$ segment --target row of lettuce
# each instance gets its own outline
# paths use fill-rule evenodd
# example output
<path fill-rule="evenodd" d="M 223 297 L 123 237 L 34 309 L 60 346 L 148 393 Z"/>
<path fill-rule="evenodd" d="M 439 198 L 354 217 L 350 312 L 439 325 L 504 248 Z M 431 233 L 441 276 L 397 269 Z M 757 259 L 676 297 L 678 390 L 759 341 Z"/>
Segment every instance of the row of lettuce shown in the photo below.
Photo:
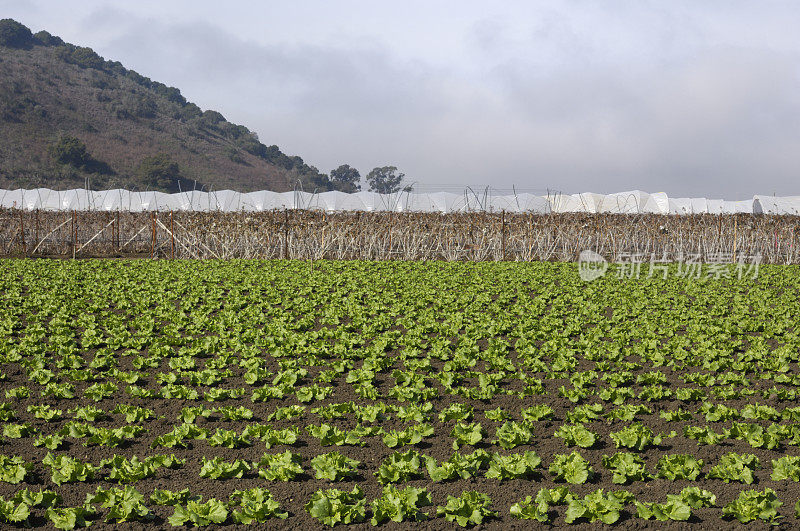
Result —
<path fill-rule="evenodd" d="M 602 488 L 580 497 L 565 487 L 541 488 L 535 496 L 528 496 L 510 507 L 510 514 L 513 518 L 552 522 L 556 507 L 565 506 L 563 523 L 598 522 L 614 524 L 627 512 L 645 520 L 670 521 L 688 521 L 695 509 L 716 507 L 716 496 L 704 488 L 688 486 L 678 494 L 667 494 L 664 502 L 640 502 L 630 491 L 620 490 L 605 492 Z M 145 497 L 132 486 L 99 488 L 87 495 L 85 503 L 76 507 L 60 507 L 61 497 L 52 490 L 31 491 L 27 489 L 19 490 L 8 501 L 0 496 L 0 521 L 10 524 L 28 524 L 33 510 L 40 509 L 56 528 L 68 530 L 91 525 L 94 519 L 104 517 L 107 522 L 153 521 L 155 516 L 145 503 Z M 411 486 L 401 488 L 391 484 L 383 487 L 382 495 L 368 505 L 363 489 L 357 485 L 350 491 L 333 488 L 317 490 L 303 508 L 322 524 L 331 526 L 363 522 L 370 511 L 372 524 L 376 526 L 386 522 L 422 521 L 433 517 L 422 509 L 432 505 L 431 496 L 427 489 Z M 245 524 L 262 523 L 275 518 L 286 519 L 289 515 L 267 489 L 255 487 L 247 490 L 235 490 L 227 500 L 211 499 L 204 501 L 186 489 L 179 491 L 155 489 L 148 499 L 152 505 L 173 506 L 173 512 L 166 520 L 173 526 L 189 525 L 198 526 L 229 523 Z M 783 504 L 772 489 L 742 491 L 736 499 L 722 507 L 721 517 L 745 523 L 760 519 L 774 525 L 782 516 L 777 511 Z M 434 514 L 463 527 L 480 524 L 485 520 L 499 517 L 489 496 L 477 491 L 463 491 L 460 496 L 448 495 L 446 504 L 437 506 Z M 800 518 L 800 500 L 795 506 L 795 517 Z"/>
<path fill-rule="evenodd" d="M 426 474 L 434 482 L 483 477 L 502 480 L 540 478 L 542 459 L 534 450 L 503 455 L 476 448 L 472 453 L 454 452 L 450 458 L 439 461 L 414 449 L 394 452 L 384 459 L 373 474 L 379 483 L 388 484 L 423 478 Z M 622 485 L 651 479 L 686 480 L 694 481 L 701 478 L 751 484 L 755 482 L 755 472 L 762 468 L 760 459 L 754 454 L 730 452 L 721 455 L 716 464 L 703 473 L 704 461 L 690 454 L 664 454 L 658 460 L 655 474 L 648 472 L 644 459 L 631 451 L 602 455 L 602 465 L 610 474 L 612 483 Z M 100 478 L 121 483 L 131 483 L 154 476 L 160 468 L 174 469 L 183 467 L 187 461 L 172 454 L 155 454 L 143 458 L 118 455 L 103 460 L 96 466 L 65 454 L 48 453 L 41 462 L 49 469 L 51 482 L 57 485 Z M 289 450 L 276 453 L 265 453 L 256 462 L 240 458 L 227 462 L 220 456 L 200 458 L 199 477 L 215 479 L 228 479 L 256 475 L 271 481 L 300 481 L 309 470 L 303 468 L 303 457 Z M 357 477 L 364 472 L 362 463 L 337 451 L 316 454 L 309 462 L 315 478 L 336 481 Z M 554 481 L 580 485 L 601 476 L 578 451 L 567 454 L 555 454 L 547 470 Z M 34 465 L 20 457 L 0 454 L 0 481 L 15 484 L 23 482 Z M 800 456 L 784 456 L 772 461 L 770 480 L 800 482 Z"/>

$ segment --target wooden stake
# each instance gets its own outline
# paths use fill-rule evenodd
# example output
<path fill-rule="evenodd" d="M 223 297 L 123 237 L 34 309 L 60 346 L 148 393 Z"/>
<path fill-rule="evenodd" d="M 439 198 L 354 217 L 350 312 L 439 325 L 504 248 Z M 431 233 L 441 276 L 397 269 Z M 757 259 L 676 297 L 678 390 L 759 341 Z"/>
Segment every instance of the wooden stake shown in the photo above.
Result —
<path fill-rule="evenodd" d="M 737 240 L 738 220 L 738 216 L 734 215 L 734 232 L 733 253 L 733 260 L 734 264 L 736 262 L 737 248 Z"/>
<path fill-rule="evenodd" d="M 36 209 L 34 213 L 35 223 L 35 228 L 34 239 L 36 243 L 38 247 L 39 239 L 39 218 L 38 209 Z"/>
<path fill-rule="evenodd" d="M 473 262 L 477 261 L 476 260 L 476 244 L 475 231 L 474 227 L 471 222 L 470 227 L 471 250 L 471 257 Z"/>
<path fill-rule="evenodd" d="M 532 251 L 533 247 L 533 214 L 529 212 L 528 217 L 528 237 L 529 241 L 528 256 L 528 261 L 533 261 L 533 255 Z"/>
<path fill-rule="evenodd" d="M 391 221 L 388 226 L 389 235 L 388 242 L 388 247 L 387 259 L 391 261 L 392 255 L 392 237 L 393 233 L 392 232 Z"/>
<path fill-rule="evenodd" d="M 284 229 L 284 239 L 283 258 L 288 260 L 289 247 L 288 249 L 289 241 L 288 242 L 289 234 L 289 213 L 288 209 L 285 210 Z"/>
<path fill-rule="evenodd" d="M 76 252 L 77 246 L 77 213 L 73 209 L 72 214 L 71 239 L 72 239 L 72 251 L 73 259 L 75 259 Z"/>
<path fill-rule="evenodd" d="M 151 242 L 151 258 L 155 258 L 156 231 L 156 212 L 152 212 L 152 230 L 151 235 L 152 233 Z"/>
<path fill-rule="evenodd" d="M 25 239 L 25 234 L 24 221 L 23 210 L 21 209 L 19 210 L 20 226 L 20 237 L 22 249 L 24 254 L 27 254 L 27 249 Z"/>
<path fill-rule="evenodd" d="M 502 210 L 501 219 L 501 240 L 502 256 L 502 260 L 505 261 L 506 259 L 506 227 L 505 214 L 505 210 Z"/>
<path fill-rule="evenodd" d="M 175 256 L 175 247 L 174 228 L 173 213 L 174 212 L 170 211 L 170 225 L 171 247 L 171 259 L 174 260 Z"/>

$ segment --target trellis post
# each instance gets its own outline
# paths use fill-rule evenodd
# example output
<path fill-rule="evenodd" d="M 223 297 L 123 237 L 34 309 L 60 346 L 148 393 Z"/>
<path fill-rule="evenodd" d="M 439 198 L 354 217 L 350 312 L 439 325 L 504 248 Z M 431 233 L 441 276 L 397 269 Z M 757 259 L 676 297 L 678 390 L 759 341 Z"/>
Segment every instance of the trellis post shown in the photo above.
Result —
<path fill-rule="evenodd" d="M 120 213 L 117 209 L 116 216 L 116 221 L 114 227 L 115 231 L 112 231 L 112 236 L 114 248 L 118 251 L 120 246 Z"/>
<path fill-rule="evenodd" d="M 19 210 L 20 228 L 20 238 L 22 249 L 24 254 L 27 254 L 27 249 L 25 239 L 25 234 L 24 221 L 23 210 L 21 209 Z"/>
<path fill-rule="evenodd" d="M 288 260 L 289 252 L 289 210 L 285 208 L 284 227 L 284 237 L 283 258 Z"/>
<path fill-rule="evenodd" d="M 77 248 L 77 214 L 75 210 L 73 210 L 71 220 L 72 218 L 71 228 L 72 250 L 72 258 L 75 259 Z"/>
<path fill-rule="evenodd" d="M 38 210 L 37 208 L 34 212 L 34 220 L 35 225 L 34 234 L 34 239 L 36 243 L 37 247 L 38 246 L 39 240 L 39 217 Z"/>
<path fill-rule="evenodd" d="M 152 214 L 152 219 L 151 242 L 151 258 L 155 258 L 156 233 L 156 214 L 155 210 Z"/>
<path fill-rule="evenodd" d="M 506 262 L 506 226 L 505 215 L 505 211 L 503 208 L 501 215 L 501 244 L 502 260 Z"/>

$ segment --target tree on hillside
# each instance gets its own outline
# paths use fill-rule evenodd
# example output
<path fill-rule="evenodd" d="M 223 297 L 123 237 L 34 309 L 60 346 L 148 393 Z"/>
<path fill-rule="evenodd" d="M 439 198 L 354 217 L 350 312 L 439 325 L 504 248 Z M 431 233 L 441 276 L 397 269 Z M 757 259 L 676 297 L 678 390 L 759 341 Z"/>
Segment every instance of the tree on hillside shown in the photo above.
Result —
<path fill-rule="evenodd" d="M 139 94 L 126 96 L 123 100 L 123 112 L 127 117 L 146 118 L 151 119 L 157 117 L 158 108 L 157 103 L 148 95 L 140 92 Z"/>
<path fill-rule="evenodd" d="M 221 123 L 225 123 L 226 121 L 225 117 L 220 113 L 216 111 L 210 110 L 205 110 L 202 115 L 201 120 L 205 126 L 215 126 Z"/>
<path fill-rule="evenodd" d="M 55 36 L 44 30 L 42 30 L 33 35 L 34 40 L 40 44 L 44 46 L 59 46 L 65 44 L 63 40 L 59 37 Z"/>
<path fill-rule="evenodd" d="M 62 135 L 58 141 L 50 147 L 51 154 L 56 161 L 61 164 L 68 164 L 78 168 L 83 167 L 93 159 L 88 152 L 85 144 L 78 138 L 68 135 Z"/>
<path fill-rule="evenodd" d="M 385 194 L 394 193 L 401 190 L 406 191 L 411 191 L 411 186 L 402 187 L 401 184 L 406 174 L 396 172 L 397 168 L 393 166 L 386 166 L 384 167 L 377 167 L 370 171 L 366 178 L 369 187 L 369 191 L 373 191 Z"/>
<path fill-rule="evenodd" d="M 13 48 L 27 48 L 33 44 L 33 37 L 30 29 L 22 24 L 12 19 L 2 19 L 0 22 L 0 45 Z"/>
<path fill-rule="evenodd" d="M 343 164 L 330 172 L 330 179 L 333 190 L 336 190 L 347 193 L 354 193 L 361 190 L 360 180 L 361 176 L 357 169 L 353 168 L 346 164 Z"/>
<path fill-rule="evenodd" d="M 114 171 L 106 162 L 98 160 L 89 153 L 85 144 L 79 139 L 70 135 L 62 135 L 57 142 L 51 145 L 49 149 L 52 157 L 57 163 L 70 166 L 76 169 L 80 169 L 89 173 L 101 175 L 115 175 Z"/>
<path fill-rule="evenodd" d="M 178 189 L 178 182 L 182 181 L 180 168 L 177 162 L 173 161 L 169 155 L 165 153 L 158 153 L 158 154 L 145 158 L 140 164 L 136 172 L 138 177 L 142 180 L 144 184 L 152 188 L 172 191 Z"/>
<path fill-rule="evenodd" d="M 65 44 L 56 48 L 56 54 L 58 58 L 70 64 L 74 64 L 82 68 L 102 69 L 105 64 L 105 60 L 92 49 L 88 47 L 78 47 L 71 44 Z"/>

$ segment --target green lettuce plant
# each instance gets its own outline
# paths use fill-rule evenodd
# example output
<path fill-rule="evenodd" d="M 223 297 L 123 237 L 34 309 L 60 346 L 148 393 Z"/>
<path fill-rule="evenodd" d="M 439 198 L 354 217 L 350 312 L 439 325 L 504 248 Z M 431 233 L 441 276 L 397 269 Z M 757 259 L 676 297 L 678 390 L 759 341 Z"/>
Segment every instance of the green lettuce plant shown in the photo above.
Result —
<path fill-rule="evenodd" d="M 497 444 L 506 450 L 514 448 L 521 445 L 528 444 L 534 437 L 529 425 L 525 422 L 507 421 L 503 425 L 496 429 L 496 439 L 492 441 L 492 444 Z"/>
<path fill-rule="evenodd" d="M 479 422 L 470 423 L 462 422 L 457 422 L 450 434 L 453 439 L 452 448 L 456 450 L 463 446 L 467 445 L 474 446 L 480 442 L 486 433 L 482 426 Z"/>
<path fill-rule="evenodd" d="M 230 499 L 231 506 L 238 507 L 232 511 L 231 515 L 233 520 L 237 523 L 248 525 L 255 522 L 260 523 L 266 522 L 273 518 L 286 519 L 288 516 L 288 512 L 280 510 L 280 504 L 276 501 L 268 490 L 258 487 L 245 490 L 236 490 L 231 494 Z"/>
<path fill-rule="evenodd" d="M 383 461 L 375 473 L 375 475 L 381 484 L 385 484 L 403 482 L 420 475 L 420 467 L 423 457 L 415 450 L 408 450 L 404 452 L 394 452 Z"/>
<path fill-rule="evenodd" d="M 612 471 L 612 482 L 616 484 L 626 484 L 633 481 L 645 481 L 652 476 L 646 471 L 644 461 L 640 456 L 627 452 L 618 452 L 612 456 L 604 455 L 602 458 L 602 465 L 606 468 Z"/>
<path fill-rule="evenodd" d="M 260 477 L 269 481 L 291 481 L 299 474 L 303 474 L 303 469 L 301 465 L 301 456 L 287 450 L 281 453 L 271 454 L 265 453 L 257 463 L 253 463 L 258 467 L 258 473 Z"/>
<path fill-rule="evenodd" d="M 635 499 L 632 494 L 626 491 L 617 491 L 606 493 L 601 489 L 589 494 L 582 498 L 574 497 L 569 501 L 565 517 L 565 522 L 570 524 L 583 517 L 591 523 L 598 521 L 608 525 L 612 524 L 618 521 L 621 515 L 620 513 L 626 503 L 633 501 Z"/>
<path fill-rule="evenodd" d="M 594 473 L 593 469 L 585 459 L 578 453 L 574 451 L 570 454 L 556 454 L 549 468 L 549 471 L 556 481 L 565 481 L 572 484 L 584 484 Z"/>
<path fill-rule="evenodd" d="M 635 423 L 624 428 L 616 432 L 611 432 L 610 436 L 617 448 L 623 447 L 637 450 L 641 452 L 648 447 L 661 444 L 661 436 L 653 433 L 651 429 L 639 423 Z"/>
<path fill-rule="evenodd" d="M 55 456 L 49 452 L 41 462 L 46 466 L 50 467 L 51 471 L 51 481 L 57 485 L 73 482 L 81 482 L 89 480 L 93 478 L 97 470 L 93 465 L 86 463 L 65 455 L 61 455 Z"/>
<path fill-rule="evenodd" d="M 767 488 L 763 491 L 748 490 L 740 492 L 738 498 L 730 503 L 724 506 L 722 511 L 723 517 L 736 519 L 742 523 L 747 523 L 754 520 L 763 520 L 771 524 L 776 524 L 778 518 L 781 518 L 777 511 L 784 504 L 778 498 L 774 490 Z"/>
<path fill-rule="evenodd" d="M 692 481 L 697 479 L 701 473 L 704 463 L 702 459 L 696 459 L 694 456 L 686 454 L 673 454 L 661 456 L 656 466 L 657 477 L 672 480 L 679 480 L 684 479 Z"/>
<path fill-rule="evenodd" d="M 718 464 L 712 467 L 707 474 L 707 478 L 711 478 L 721 479 L 725 482 L 735 481 L 747 484 L 752 484 L 754 480 L 753 472 L 760 467 L 760 461 L 758 457 L 752 454 L 739 454 L 734 452 L 730 452 L 721 456 Z"/>
<path fill-rule="evenodd" d="M 31 470 L 32 464 L 26 463 L 24 459 L 18 456 L 11 457 L 4 455 L 0 455 L 0 481 L 13 484 L 17 484 L 21 482 L 25 479 L 27 472 Z"/>
<path fill-rule="evenodd" d="M 540 488 L 535 497 L 528 496 L 523 500 L 514 504 L 510 508 L 510 512 L 513 518 L 536 520 L 540 522 L 545 523 L 550 521 L 549 512 L 550 507 L 568 504 L 575 496 L 565 487 L 558 487 L 554 488 Z"/>
<path fill-rule="evenodd" d="M 437 516 L 444 516 L 447 521 L 456 523 L 462 527 L 466 527 L 470 525 L 478 525 L 488 518 L 497 517 L 499 514 L 491 510 L 491 500 L 488 495 L 475 491 L 465 491 L 458 497 L 448 495 L 446 506 L 437 506 Z"/>
<path fill-rule="evenodd" d="M 61 508 L 49 507 L 46 511 L 46 515 L 55 528 L 63 530 L 71 530 L 77 527 L 88 527 L 92 522 L 85 519 L 96 515 L 94 508 L 82 506 L 72 508 Z"/>
<path fill-rule="evenodd" d="M 360 461 L 349 458 L 336 451 L 325 454 L 320 454 L 313 458 L 310 462 L 315 472 L 316 479 L 326 479 L 330 481 L 341 481 L 349 477 L 356 475 Z"/>
<path fill-rule="evenodd" d="M 541 464 L 541 458 L 533 451 L 527 451 L 520 454 L 501 455 L 497 453 L 493 454 L 486 474 L 486 478 L 494 478 L 502 480 L 510 479 L 529 478 L 533 476 Z"/>
<path fill-rule="evenodd" d="M 244 474 L 252 469 L 250 463 L 245 460 L 240 459 L 236 459 L 232 462 L 225 462 L 221 456 L 217 456 L 209 459 L 203 456 L 201 459 L 201 464 L 200 477 L 206 477 L 212 479 L 220 479 L 241 478 Z"/>
<path fill-rule="evenodd" d="M 591 448 L 596 442 L 596 435 L 587 429 L 581 424 L 563 424 L 554 434 L 554 436 L 563 439 L 567 447 L 576 446 L 583 448 Z"/>
<path fill-rule="evenodd" d="M 376 526 L 388 521 L 398 522 L 411 521 L 421 521 L 427 519 L 427 515 L 420 511 L 420 507 L 430 506 L 432 503 L 427 489 L 410 486 L 400 489 L 393 484 L 384 485 L 381 497 L 376 499 L 371 502 L 373 516 L 370 522 Z"/>
<path fill-rule="evenodd" d="M 99 486 L 93 494 L 87 494 L 86 505 L 94 504 L 98 504 L 108 509 L 108 513 L 105 521 L 124 522 L 138 520 L 151 520 L 154 516 L 144 504 L 144 497 L 134 488 L 130 486 L 122 488 L 117 488 L 105 489 Z"/>
<path fill-rule="evenodd" d="M 222 501 L 212 498 L 203 503 L 196 501 L 188 501 L 185 505 L 179 504 L 174 506 L 174 513 L 167 519 L 172 526 L 178 526 L 190 524 L 194 526 L 206 526 L 212 524 L 223 524 L 228 518 L 229 513 L 225 503 Z"/>
<path fill-rule="evenodd" d="M 343 524 L 360 523 L 366 519 L 366 503 L 363 490 L 357 485 L 349 492 L 336 489 L 319 490 L 314 493 L 309 501 L 304 507 L 307 512 L 322 523 L 332 527 L 339 523 Z"/>

